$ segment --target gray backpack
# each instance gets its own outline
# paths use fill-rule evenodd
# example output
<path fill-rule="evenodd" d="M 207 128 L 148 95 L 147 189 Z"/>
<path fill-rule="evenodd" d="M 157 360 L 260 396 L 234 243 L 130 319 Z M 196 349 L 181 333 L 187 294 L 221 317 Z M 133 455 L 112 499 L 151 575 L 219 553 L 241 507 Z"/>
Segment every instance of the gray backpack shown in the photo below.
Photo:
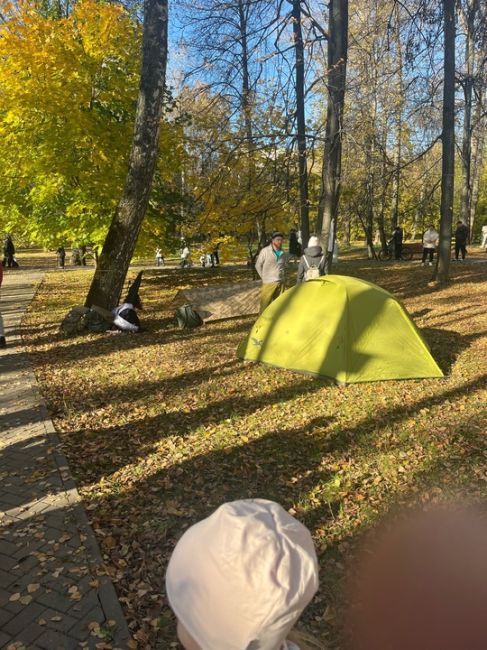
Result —
<path fill-rule="evenodd" d="M 71 309 L 64 318 L 60 326 L 60 332 L 66 336 L 73 336 L 78 335 L 85 331 L 87 326 L 87 320 L 89 309 L 83 306 L 76 306 Z"/>
<path fill-rule="evenodd" d="M 318 279 L 321 275 L 320 268 L 324 259 L 324 256 L 322 256 L 318 264 L 319 265 L 310 265 L 305 255 L 303 255 L 304 262 L 306 267 L 304 277 L 305 281 L 313 280 L 314 279 Z"/>

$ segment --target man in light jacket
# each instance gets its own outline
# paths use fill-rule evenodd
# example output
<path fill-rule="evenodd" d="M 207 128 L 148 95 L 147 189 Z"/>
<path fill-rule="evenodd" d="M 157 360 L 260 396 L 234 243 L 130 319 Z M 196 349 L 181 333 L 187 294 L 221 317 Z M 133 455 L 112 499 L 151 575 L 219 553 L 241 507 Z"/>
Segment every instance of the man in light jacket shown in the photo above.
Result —
<path fill-rule="evenodd" d="M 287 261 L 286 255 L 282 249 L 283 239 L 283 234 L 277 231 L 272 233 L 270 244 L 262 249 L 259 254 L 255 264 L 255 268 L 259 276 L 262 280 L 262 284 L 260 308 L 260 313 L 262 313 L 270 303 L 274 301 L 285 290 L 285 268 Z"/>
<path fill-rule="evenodd" d="M 433 259 L 435 250 L 438 245 L 439 241 L 439 235 L 432 224 L 423 235 L 423 246 L 422 265 L 425 266 L 427 257 L 429 257 L 429 266 L 433 266 Z"/>

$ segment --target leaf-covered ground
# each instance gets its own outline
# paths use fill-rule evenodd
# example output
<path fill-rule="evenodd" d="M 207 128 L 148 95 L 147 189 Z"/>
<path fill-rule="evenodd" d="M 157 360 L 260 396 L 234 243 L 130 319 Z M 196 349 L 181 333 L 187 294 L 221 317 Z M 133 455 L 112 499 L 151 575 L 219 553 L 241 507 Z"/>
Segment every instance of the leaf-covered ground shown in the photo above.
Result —
<path fill-rule="evenodd" d="M 359 535 L 394 504 L 413 498 L 425 499 L 460 490 L 479 495 L 487 494 L 487 391 L 487 263 L 453 264 L 453 283 L 440 291 L 427 285 L 430 271 L 413 262 L 396 265 L 353 260 L 339 265 L 338 271 L 376 282 L 402 299 L 429 342 L 434 355 L 448 376 L 443 380 L 388 382 L 340 387 L 308 377 L 258 365 L 246 365 L 235 358 L 236 347 L 253 322 L 251 318 L 223 321 L 184 334 L 173 327 L 171 301 L 179 287 L 248 278 L 248 270 L 236 269 L 178 271 L 170 269 L 147 271 L 141 294 L 146 307 L 142 319 L 147 330 L 138 335 L 110 334 L 64 339 L 57 334 L 58 323 L 70 305 L 81 303 L 91 276 L 90 271 L 48 274 L 24 323 L 24 334 L 45 396 L 123 606 L 139 648 L 168 648 L 175 640 L 173 620 L 166 603 L 163 581 L 167 559 L 181 533 L 224 501 L 244 497 L 265 497 L 279 501 L 312 530 L 321 562 L 321 590 L 304 617 L 304 624 L 333 647 L 337 636 L 340 585 L 349 556 Z"/>

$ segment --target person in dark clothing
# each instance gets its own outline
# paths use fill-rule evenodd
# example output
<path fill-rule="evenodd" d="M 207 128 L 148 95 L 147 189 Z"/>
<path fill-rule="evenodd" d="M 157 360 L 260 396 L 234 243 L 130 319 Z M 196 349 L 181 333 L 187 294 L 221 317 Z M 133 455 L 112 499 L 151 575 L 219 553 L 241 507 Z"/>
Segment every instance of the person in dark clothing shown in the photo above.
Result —
<path fill-rule="evenodd" d="M 219 251 L 221 242 L 218 242 L 215 247 L 212 253 L 211 254 L 211 265 L 212 267 L 219 266 L 220 264 Z"/>
<path fill-rule="evenodd" d="M 15 254 L 15 247 L 13 243 L 11 235 L 6 235 L 3 248 L 4 257 L 4 261 L 3 265 L 11 268 L 15 266 L 14 262 L 15 262 L 14 258 Z"/>
<path fill-rule="evenodd" d="M 460 252 L 462 256 L 462 260 L 464 260 L 467 252 L 466 245 L 468 240 L 469 230 L 467 226 L 461 221 L 457 221 L 457 227 L 455 231 L 455 259 L 458 260 Z"/>
<path fill-rule="evenodd" d="M 317 237 L 314 236 L 309 239 L 308 246 L 305 250 L 303 255 L 299 263 L 297 275 L 297 282 L 298 284 L 311 279 L 315 279 L 320 276 L 324 275 L 325 259 L 325 255 Z"/>
<path fill-rule="evenodd" d="M 66 253 L 63 245 L 62 245 L 57 249 L 56 253 L 58 261 L 58 268 L 64 269 L 65 267 L 65 259 Z"/>
<path fill-rule="evenodd" d="M 403 231 L 400 226 L 396 226 L 393 233 L 391 241 L 394 254 L 394 258 L 397 260 L 401 259 L 402 250 L 403 246 Z"/>
<path fill-rule="evenodd" d="M 301 246 L 298 239 L 298 234 L 296 228 L 291 228 L 289 236 L 289 252 L 290 258 L 298 259 L 301 255 Z"/>

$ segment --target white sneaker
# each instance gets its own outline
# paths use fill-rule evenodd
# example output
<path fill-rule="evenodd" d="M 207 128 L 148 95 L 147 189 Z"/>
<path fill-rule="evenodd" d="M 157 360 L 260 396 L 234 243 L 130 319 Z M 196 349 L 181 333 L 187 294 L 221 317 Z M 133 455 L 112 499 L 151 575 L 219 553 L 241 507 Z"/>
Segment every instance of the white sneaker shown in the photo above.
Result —
<path fill-rule="evenodd" d="M 433 263 L 431 262 L 429 262 L 429 266 L 433 266 Z"/>

